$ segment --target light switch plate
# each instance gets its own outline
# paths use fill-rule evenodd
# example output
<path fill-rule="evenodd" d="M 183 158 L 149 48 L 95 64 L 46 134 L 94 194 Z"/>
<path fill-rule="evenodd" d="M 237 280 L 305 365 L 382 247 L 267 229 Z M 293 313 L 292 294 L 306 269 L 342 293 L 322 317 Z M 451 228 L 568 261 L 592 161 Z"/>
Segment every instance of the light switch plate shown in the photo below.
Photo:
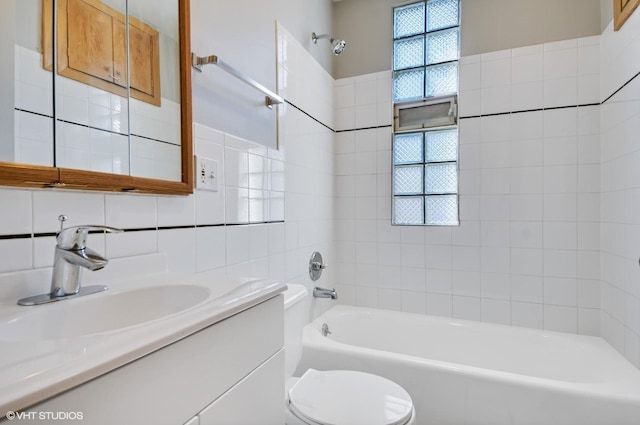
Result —
<path fill-rule="evenodd" d="M 196 155 L 195 157 L 195 174 L 196 188 L 201 190 L 218 191 L 218 182 L 219 178 L 218 161 L 200 156 Z"/>

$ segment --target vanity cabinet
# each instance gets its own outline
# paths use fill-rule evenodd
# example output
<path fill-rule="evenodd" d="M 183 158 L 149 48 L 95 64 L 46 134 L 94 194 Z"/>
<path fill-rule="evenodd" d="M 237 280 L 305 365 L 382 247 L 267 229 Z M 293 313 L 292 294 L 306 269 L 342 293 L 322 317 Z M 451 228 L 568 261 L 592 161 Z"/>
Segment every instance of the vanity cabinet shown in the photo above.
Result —
<path fill-rule="evenodd" d="M 250 374 L 198 414 L 199 425 L 246 425 L 250 424 L 263 425 L 284 425 L 284 374 L 282 366 L 284 362 L 284 350 L 281 351 Z M 274 387 L 276 381 L 281 387 L 281 391 L 265 390 Z"/>
<path fill-rule="evenodd" d="M 128 84 L 131 89 L 131 96 L 160 107 L 160 77 L 159 32 L 136 18 L 129 15 L 129 67 L 130 85 L 127 76 L 127 42 L 125 22 L 125 15 L 97 0 L 59 0 L 57 4 L 58 10 L 57 16 L 58 74 L 121 96 L 126 97 Z M 51 0 L 44 0 L 43 42 L 44 46 L 44 65 L 46 69 L 52 70 L 51 39 L 53 33 L 50 27 L 52 20 Z"/>
<path fill-rule="evenodd" d="M 95 425 L 130 424 L 206 424 L 280 425 L 284 423 L 284 409 L 283 296 L 279 295 L 253 307 L 186 337 L 172 344 L 41 403 L 24 410 L 29 411 L 82 412 L 83 422 Z"/>

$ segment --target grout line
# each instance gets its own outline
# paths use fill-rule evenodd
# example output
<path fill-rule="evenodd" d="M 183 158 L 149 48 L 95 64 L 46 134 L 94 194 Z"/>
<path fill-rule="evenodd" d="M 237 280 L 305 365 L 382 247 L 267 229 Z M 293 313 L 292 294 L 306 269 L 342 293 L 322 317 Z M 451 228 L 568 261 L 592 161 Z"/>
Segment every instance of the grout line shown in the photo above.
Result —
<path fill-rule="evenodd" d="M 465 119 L 479 118 L 486 117 L 506 115 L 522 113 L 537 112 L 550 110 L 554 110 L 575 108 L 595 106 L 600 106 L 600 103 L 590 103 L 588 104 L 583 104 L 562 106 L 548 107 L 533 109 L 522 110 L 503 112 L 476 115 L 464 116 L 459 117 L 460 120 Z"/>
<path fill-rule="evenodd" d="M 385 124 L 387 125 L 382 125 L 366 127 L 355 128 L 351 129 L 335 130 L 335 133 L 349 132 L 354 131 L 366 130 L 384 128 L 388 128 L 393 126 L 390 124 Z"/>
<path fill-rule="evenodd" d="M 123 133 L 116 131 L 80 123 L 66 120 L 59 118 L 55 120 L 66 124 L 70 124 L 79 126 L 116 135 L 123 136 L 132 136 L 157 142 L 166 144 L 171 145 L 177 146 L 176 144 L 171 142 L 137 134 L 133 133 Z M 15 112 L 16 111 L 53 119 L 53 116 L 46 114 L 36 112 L 19 108 L 14 108 Z"/>
<path fill-rule="evenodd" d="M 17 239 L 25 239 L 30 238 L 34 235 L 30 234 L 16 234 L 12 235 L 0 235 L 0 240 Z"/>
<path fill-rule="evenodd" d="M 44 117 L 49 118 L 53 118 L 53 116 L 46 114 L 19 108 L 14 108 L 15 111 L 24 112 L 22 113 L 27 113 Z"/>
<path fill-rule="evenodd" d="M 603 104 L 608 101 L 625 87 L 629 84 L 637 77 L 640 75 L 640 71 L 637 73 L 626 82 L 620 87 L 616 90 L 609 96 L 600 103 L 601 104 Z"/>
<path fill-rule="evenodd" d="M 297 106 L 287 99 L 285 99 L 285 103 L 291 106 L 304 114 L 318 123 L 325 127 L 332 132 L 335 133 L 336 131 L 332 128 L 318 119 L 313 116 L 309 113 Z"/>
<path fill-rule="evenodd" d="M 348 129 L 339 130 L 335 130 L 296 105 L 287 99 L 285 99 L 285 102 L 296 109 L 315 121 L 334 133 L 338 133 L 345 132 L 365 130 L 374 129 L 393 127 L 391 124 L 379 125 L 375 126 L 363 127 Z"/>
<path fill-rule="evenodd" d="M 463 116 L 459 117 L 459 119 L 466 119 L 486 117 L 503 115 L 519 113 L 534 112 L 540 111 L 562 109 L 578 107 L 600 106 L 604 104 L 610 100 L 624 88 L 628 85 L 640 75 L 640 71 L 639 71 L 610 95 L 601 102 L 597 102 L 585 104 L 569 105 L 566 106 L 548 107 L 533 109 L 494 113 Z"/>
<path fill-rule="evenodd" d="M 267 224 L 274 224 L 285 223 L 285 220 L 274 220 L 270 221 L 264 221 L 245 223 L 224 223 L 214 224 L 192 225 L 163 226 L 144 228 L 135 228 L 123 229 L 123 232 L 128 233 L 146 231 L 179 230 L 177 229 L 192 229 L 214 227 L 252 226 Z M 16 234 L 0 235 L 0 240 L 22 239 L 46 237 L 53 237 L 57 235 L 57 232 L 41 232 L 43 233 L 25 234 Z M 91 231 L 90 234 L 99 234 L 104 233 L 101 231 Z"/>
<path fill-rule="evenodd" d="M 112 134 L 124 136 L 128 136 L 129 134 L 97 127 L 95 127 L 90 125 L 84 124 L 57 118 L 59 119 L 56 119 L 57 122 L 61 122 L 66 124 L 70 124 L 95 130 L 101 131 Z"/>

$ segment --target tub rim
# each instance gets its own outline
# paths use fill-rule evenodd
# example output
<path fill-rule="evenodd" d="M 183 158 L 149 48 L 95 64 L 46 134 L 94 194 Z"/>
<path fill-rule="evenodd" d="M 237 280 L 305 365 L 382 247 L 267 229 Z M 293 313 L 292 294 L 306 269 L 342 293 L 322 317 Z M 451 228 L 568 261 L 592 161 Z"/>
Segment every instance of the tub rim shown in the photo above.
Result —
<path fill-rule="evenodd" d="M 462 322 L 477 325 L 484 324 L 507 328 L 514 328 L 545 333 L 561 334 L 569 337 L 576 336 L 599 339 L 610 345 L 600 337 L 578 335 L 498 324 L 481 322 L 415 313 L 409 313 L 365 307 L 344 305 L 336 305 L 305 325 L 303 332 L 303 346 L 320 351 L 330 349 L 342 354 L 351 353 L 369 359 L 381 359 L 398 364 L 409 362 L 434 370 L 445 370 L 459 374 L 468 374 L 473 377 L 487 379 L 493 382 L 499 382 L 510 383 L 519 382 L 535 388 L 549 388 L 564 393 L 635 404 L 640 405 L 640 380 L 616 380 L 600 382 L 586 381 L 570 381 L 541 377 L 450 362 L 355 345 L 342 342 L 323 336 L 320 331 L 321 325 L 331 317 L 343 314 L 350 311 L 374 313 L 382 312 L 396 314 L 406 314 L 434 318 L 451 323 Z M 629 362 L 624 357 L 620 356 L 624 361 Z M 618 356 L 620 354 L 611 347 Z M 629 367 L 635 368 L 630 362 Z"/>

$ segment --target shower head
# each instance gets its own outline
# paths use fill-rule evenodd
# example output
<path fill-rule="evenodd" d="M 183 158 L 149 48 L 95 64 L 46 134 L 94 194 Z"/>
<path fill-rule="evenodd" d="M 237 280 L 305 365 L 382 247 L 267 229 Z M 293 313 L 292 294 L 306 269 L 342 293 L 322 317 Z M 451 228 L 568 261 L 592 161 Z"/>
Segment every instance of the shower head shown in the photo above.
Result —
<path fill-rule="evenodd" d="M 317 35 L 314 31 L 311 36 L 313 43 L 316 44 L 318 39 L 328 39 L 332 46 L 332 51 L 334 55 L 338 55 L 342 53 L 346 46 L 345 40 L 339 39 L 335 39 L 327 34 L 323 34 Z"/>
<path fill-rule="evenodd" d="M 346 46 L 346 41 L 341 39 L 335 40 L 331 39 L 333 53 L 334 55 L 338 55 L 342 53 Z"/>

